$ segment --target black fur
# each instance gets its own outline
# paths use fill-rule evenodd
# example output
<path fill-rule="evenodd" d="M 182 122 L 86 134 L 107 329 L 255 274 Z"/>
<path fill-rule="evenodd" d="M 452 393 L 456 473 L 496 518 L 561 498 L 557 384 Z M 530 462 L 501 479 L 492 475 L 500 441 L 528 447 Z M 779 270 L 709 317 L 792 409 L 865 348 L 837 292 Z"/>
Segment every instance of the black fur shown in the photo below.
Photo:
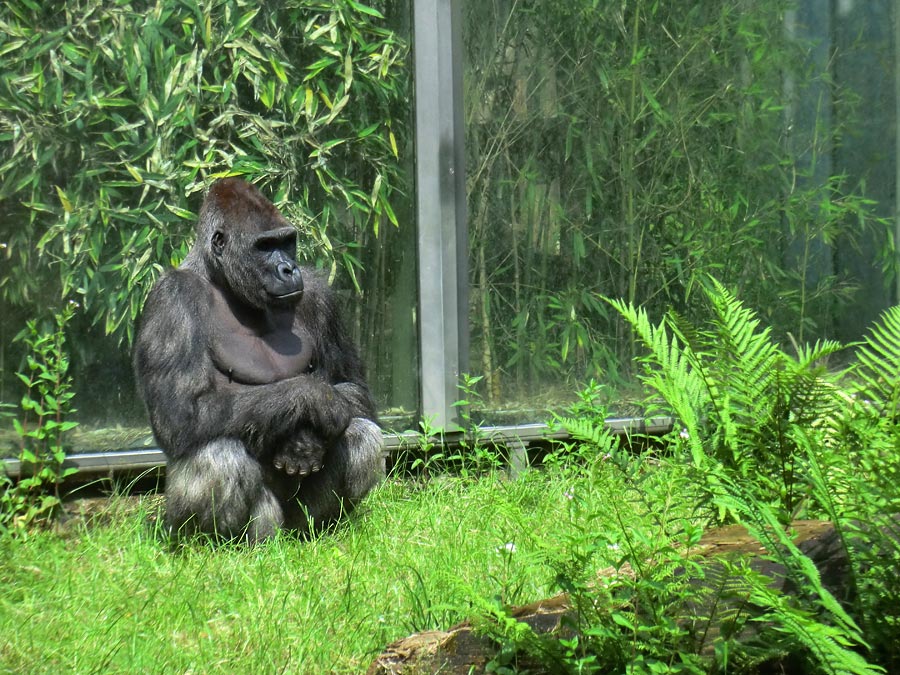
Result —
<path fill-rule="evenodd" d="M 332 292 L 316 274 L 295 264 L 296 233 L 275 207 L 250 184 L 232 177 L 212 184 L 200 212 L 196 242 L 181 266 L 164 275 L 152 290 L 144 307 L 133 354 L 135 374 L 157 440 L 167 456 L 166 523 L 175 534 L 201 532 L 228 538 L 264 539 L 282 527 L 301 529 L 326 526 L 352 507 L 385 475 L 381 433 L 376 424 L 376 412 L 356 350 L 343 329 Z"/>

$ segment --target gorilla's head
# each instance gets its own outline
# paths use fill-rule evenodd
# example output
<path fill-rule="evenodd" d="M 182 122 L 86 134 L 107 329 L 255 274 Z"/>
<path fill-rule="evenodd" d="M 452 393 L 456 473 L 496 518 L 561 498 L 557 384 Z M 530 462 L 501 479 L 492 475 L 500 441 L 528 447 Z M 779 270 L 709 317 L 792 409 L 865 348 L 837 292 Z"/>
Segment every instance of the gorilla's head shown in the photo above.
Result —
<path fill-rule="evenodd" d="M 269 200 L 264 197 L 256 187 L 238 178 L 225 178 L 216 182 L 211 186 L 201 209 L 194 248 L 200 248 L 211 281 L 231 294 L 235 300 L 259 309 L 275 306 L 289 306 L 298 303 L 303 293 L 303 282 L 300 270 L 296 262 L 296 231 Z"/>

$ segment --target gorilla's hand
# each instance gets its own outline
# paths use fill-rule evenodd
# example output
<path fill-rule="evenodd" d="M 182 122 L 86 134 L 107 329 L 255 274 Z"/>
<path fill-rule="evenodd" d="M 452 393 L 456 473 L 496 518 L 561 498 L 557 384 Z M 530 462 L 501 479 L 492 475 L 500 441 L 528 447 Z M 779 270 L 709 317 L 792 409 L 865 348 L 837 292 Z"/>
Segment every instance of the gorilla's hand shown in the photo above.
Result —
<path fill-rule="evenodd" d="M 326 445 L 318 434 L 307 429 L 295 431 L 295 435 L 273 454 L 273 464 L 277 470 L 283 471 L 289 475 L 305 476 L 319 471 L 323 467 Z"/>
<path fill-rule="evenodd" d="M 341 436 L 347 428 L 353 415 L 351 403 L 347 399 L 336 387 L 326 383 L 320 383 L 319 401 L 311 408 L 309 421 L 319 435 L 329 441 L 335 440 Z"/>

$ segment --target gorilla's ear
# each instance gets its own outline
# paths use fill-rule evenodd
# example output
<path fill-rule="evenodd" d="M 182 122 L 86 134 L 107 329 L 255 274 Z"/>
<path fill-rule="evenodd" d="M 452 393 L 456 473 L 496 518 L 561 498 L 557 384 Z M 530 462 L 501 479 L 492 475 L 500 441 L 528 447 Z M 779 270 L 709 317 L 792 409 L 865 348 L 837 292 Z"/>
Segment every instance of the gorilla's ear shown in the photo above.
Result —
<path fill-rule="evenodd" d="M 217 230 L 213 232 L 211 239 L 211 249 L 214 255 L 221 256 L 224 250 L 226 242 L 226 236 L 224 232 L 220 230 Z"/>

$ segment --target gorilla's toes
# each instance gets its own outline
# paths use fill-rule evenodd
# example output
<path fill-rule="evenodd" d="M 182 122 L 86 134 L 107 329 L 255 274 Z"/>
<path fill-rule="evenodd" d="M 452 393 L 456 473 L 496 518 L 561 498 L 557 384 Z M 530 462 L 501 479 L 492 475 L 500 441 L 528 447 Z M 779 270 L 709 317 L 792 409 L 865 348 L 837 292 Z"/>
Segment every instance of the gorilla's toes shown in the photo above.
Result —
<path fill-rule="evenodd" d="M 323 465 L 321 453 L 314 449 L 304 448 L 298 444 L 287 448 L 273 456 L 273 466 L 280 471 L 284 471 L 287 475 L 304 477 L 321 470 Z"/>

